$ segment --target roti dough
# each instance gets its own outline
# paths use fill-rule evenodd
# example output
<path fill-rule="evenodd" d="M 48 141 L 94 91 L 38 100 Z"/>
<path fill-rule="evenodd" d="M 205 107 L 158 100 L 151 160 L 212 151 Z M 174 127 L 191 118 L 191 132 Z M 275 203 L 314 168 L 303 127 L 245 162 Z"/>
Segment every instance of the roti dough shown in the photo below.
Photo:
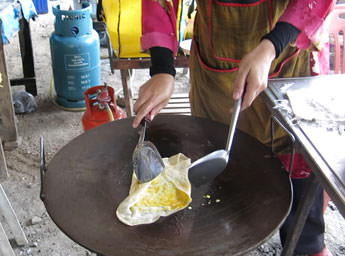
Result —
<path fill-rule="evenodd" d="M 180 153 L 168 158 L 163 158 L 163 160 L 165 167 L 161 174 L 151 181 L 149 182 L 140 184 L 133 171 L 132 182 L 130 187 L 129 194 L 119 205 L 116 211 L 116 215 L 119 220 L 125 224 L 132 226 L 142 224 L 149 224 L 155 222 L 162 216 L 168 216 L 187 207 L 192 200 L 191 197 L 191 185 L 188 178 L 188 170 L 191 163 L 191 160 L 181 153 Z"/>

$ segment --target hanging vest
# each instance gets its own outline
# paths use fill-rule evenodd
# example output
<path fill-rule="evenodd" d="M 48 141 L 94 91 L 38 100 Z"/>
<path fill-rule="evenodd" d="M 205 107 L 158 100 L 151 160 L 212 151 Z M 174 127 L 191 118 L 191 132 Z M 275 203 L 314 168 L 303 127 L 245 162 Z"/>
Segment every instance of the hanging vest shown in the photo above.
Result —
<path fill-rule="evenodd" d="M 103 0 L 102 4 L 105 20 L 111 43 L 117 57 L 124 58 L 145 57 L 149 57 L 149 54 L 143 52 L 141 48 L 140 39 L 142 35 L 142 0 Z M 177 40 L 182 41 L 188 38 L 191 38 L 192 34 L 194 17 L 195 13 L 192 11 L 190 16 L 188 13 L 191 2 L 191 0 L 179 1 L 179 5 L 177 15 L 177 26 L 176 30 L 178 36 Z"/>

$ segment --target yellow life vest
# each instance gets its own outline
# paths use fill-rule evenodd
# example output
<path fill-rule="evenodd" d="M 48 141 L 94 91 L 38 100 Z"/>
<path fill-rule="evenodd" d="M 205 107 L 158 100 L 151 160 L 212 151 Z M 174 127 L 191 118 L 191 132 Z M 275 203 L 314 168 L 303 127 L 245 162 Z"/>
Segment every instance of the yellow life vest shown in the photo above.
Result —
<path fill-rule="evenodd" d="M 124 58 L 149 57 L 149 55 L 141 50 L 140 39 L 142 35 L 142 0 L 103 0 L 102 4 L 105 20 L 111 43 L 117 57 Z M 177 28 L 178 41 L 186 40 L 186 37 L 191 38 L 191 29 L 193 18 L 188 18 L 187 16 L 188 10 L 191 0 L 180 0 L 177 15 Z"/>

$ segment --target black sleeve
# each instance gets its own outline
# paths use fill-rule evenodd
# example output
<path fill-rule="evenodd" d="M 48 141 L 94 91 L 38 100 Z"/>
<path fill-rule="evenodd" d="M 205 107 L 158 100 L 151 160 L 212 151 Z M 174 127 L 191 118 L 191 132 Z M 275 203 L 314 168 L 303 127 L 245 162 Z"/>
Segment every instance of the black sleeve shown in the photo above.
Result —
<path fill-rule="evenodd" d="M 266 39 L 270 40 L 273 44 L 275 48 L 276 54 L 276 58 L 277 58 L 287 45 L 291 42 L 295 40 L 300 32 L 300 30 L 294 26 L 289 23 L 285 22 L 278 22 L 274 28 L 271 32 L 262 37 L 262 39 Z"/>
<path fill-rule="evenodd" d="M 152 47 L 151 49 L 150 47 L 151 63 L 150 72 L 150 76 L 152 76 L 159 73 L 163 73 L 170 74 L 174 76 L 176 75 L 176 71 L 174 67 L 174 60 L 173 53 L 170 49 L 162 47 Z"/>

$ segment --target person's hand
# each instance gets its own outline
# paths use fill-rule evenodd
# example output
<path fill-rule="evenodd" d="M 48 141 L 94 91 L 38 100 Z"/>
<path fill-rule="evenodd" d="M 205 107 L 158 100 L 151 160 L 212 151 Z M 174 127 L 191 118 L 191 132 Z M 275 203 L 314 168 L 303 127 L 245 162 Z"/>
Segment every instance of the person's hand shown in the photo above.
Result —
<path fill-rule="evenodd" d="M 152 120 L 156 114 L 158 114 L 161 109 L 166 106 L 173 92 L 174 88 L 174 77 L 169 74 L 156 74 L 149 80 L 144 84 L 140 87 L 139 92 L 138 98 L 134 106 L 134 111 L 136 114 L 132 124 L 133 128 L 136 128 L 144 117 L 149 114 L 149 119 Z"/>
<path fill-rule="evenodd" d="M 275 49 L 273 44 L 269 40 L 265 39 L 260 42 L 260 44 L 250 52 L 244 56 L 239 65 L 238 73 L 234 83 L 234 89 L 233 98 L 236 100 L 240 98 L 244 92 L 242 103 L 242 110 L 249 107 L 257 96 L 264 90 L 267 86 L 268 77 L 271 64 L 275 57 Z"/>

